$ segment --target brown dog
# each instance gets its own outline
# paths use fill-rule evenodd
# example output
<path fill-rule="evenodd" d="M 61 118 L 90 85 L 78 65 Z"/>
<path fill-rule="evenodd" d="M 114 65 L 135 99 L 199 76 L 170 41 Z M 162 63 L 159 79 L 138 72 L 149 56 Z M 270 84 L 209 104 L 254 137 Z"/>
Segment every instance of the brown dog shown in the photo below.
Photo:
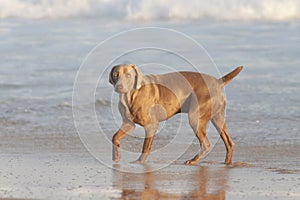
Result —
<path fill-rule="evenodd" d="M 185 162 L 187 164 L 196 164 L 210 150 L 211 145 L 206 135 L 206 126 L 210 119 L 218 131 L 226 147 L 227 153 L 225 163 L 232 164 L 232 156 L 234 144 L 227 131 L 224 114 L 226 101 L 223 91 L 223 87 L 237 75 L 242 69 L 242 65 L 235 70 L 219 79 L 217 79 L 211 76 L 194 72 L 178 72 L 159 75 L 153 75 L 143 76 L 140 70 L 133 64 L 122 64 L 113 67 L 110 73 L 109 81 L 115 87 L 115 91 L 119 93 L 120 100 L 118 107 L 123 120 L 123 124 L 113 137 L 113 160 L 117 163 L 120 159 L 120 140 L 129 133 L 134 130 L 136 123 L 144 127 L 146 136 L 144 141 L 142 153 L 137 162 L 143 163 L 150 152 L 153 140 L 158 127 L 158 123 L 167 119 L 178 113 L 188 113 L 189 123 L 198 139 L 200 144 L 201 150 L 194 158 Z"/>

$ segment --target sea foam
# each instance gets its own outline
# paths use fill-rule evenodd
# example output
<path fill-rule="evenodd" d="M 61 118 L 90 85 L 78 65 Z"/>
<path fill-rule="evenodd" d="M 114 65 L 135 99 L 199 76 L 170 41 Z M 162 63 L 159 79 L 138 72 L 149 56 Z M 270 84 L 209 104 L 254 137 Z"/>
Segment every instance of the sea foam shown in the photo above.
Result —
<path fill-rule="evenodd" d="M 89 17 L 110 19 L 141 20 L 149 21 L 158 20 L 192 20 L 203 19 L 226 20 L 240 20 L 249 21 L 253 20 L 276 21 L 283 21 L 300 19 L 300 0 L 228 0 L 224 1 L 216 0 L 205 1 L 193 0 L 188 1 L 180 0 L 125 0 L 121 1 L 117 0 L 24 0 L 0 0 L 0 18 L 18 18 L 41 19 L 55 19 L 81 17 Z"/>

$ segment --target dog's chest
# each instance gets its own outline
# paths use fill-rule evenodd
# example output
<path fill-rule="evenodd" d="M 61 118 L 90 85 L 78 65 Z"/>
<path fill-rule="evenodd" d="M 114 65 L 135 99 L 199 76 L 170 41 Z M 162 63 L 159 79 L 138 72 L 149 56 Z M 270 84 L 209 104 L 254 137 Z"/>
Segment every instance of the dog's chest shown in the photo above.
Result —
<path fill-rule="evenodd" d="M 144 101 L 135 101 L 128 110 L 128 117 L 134 122 L 142 126 L 144 126 L 151 123 L 163 121 L 169 118 L 175 114 L 180 108 L 180 106 L 177 101 L 174 105 L 169 102 L 163 102 L 158 100 L 160 99 L 155 99 L 154 97 L 150 97 L 148 98 L 142 100 Z"/>
<path fill-rule="evenodd" d="M 145 125 L 150 123 L 151 119 L 150 120 L 149 106 L 148 106 L 149 104 L 142 102 L 134 102 L 131 107 L 129 107 L 127 115 L 128 115 L 129 119 L 135 123 L 136 123 L 142 126 L 146 126 Z"/>

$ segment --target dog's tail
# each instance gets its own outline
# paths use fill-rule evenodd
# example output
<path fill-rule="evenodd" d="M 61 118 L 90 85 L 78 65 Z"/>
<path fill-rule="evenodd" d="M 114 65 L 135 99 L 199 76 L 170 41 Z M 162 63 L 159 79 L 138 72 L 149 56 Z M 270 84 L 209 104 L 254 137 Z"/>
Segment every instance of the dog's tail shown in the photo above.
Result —
<path fill-rule="evenodd" d="M 243 68 L 243 66 L 240 66 L 236 68 L 236 69 L 222 77 L 223 78 L 218 79 L 220 83 L 220 85 L 221 83 L 223 87 L 224 86 L 230 82 L 233 78 L 239 74 L 239 73 Z"/>

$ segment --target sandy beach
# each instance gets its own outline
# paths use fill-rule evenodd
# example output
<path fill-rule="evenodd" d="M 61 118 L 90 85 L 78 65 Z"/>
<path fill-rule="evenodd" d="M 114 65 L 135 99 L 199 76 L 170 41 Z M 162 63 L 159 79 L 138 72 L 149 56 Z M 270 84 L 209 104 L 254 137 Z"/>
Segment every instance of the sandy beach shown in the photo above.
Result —
<path fill-rule="evenodd" d="M 208 156 L 196 166 L 189 166 L 183 165 L 184 158 L 182 158 L 165 168 L 157 171 L 144 173 L 126 173 L 111 169 L 105 166 L 91 156 L 82 145 L 78 137 L 51 136 L 34 138 L 10 137 L 2 137 L 0 145 L 1 150 L 0 159 L 0 198 L 5 199 L 298 199 L 300 195 L 300 175 L 298 157 L 300 146 L 296 145 L 292 146 L 279 145 L 263 146 L 246 146 L 237 144 L 233 159 L 233 165 L 227 166 L 223 164 L 225 149 L 220 141 Z M 131 169 L 138 168 L 148 171 L 158 163 L 150 161 L 143 165 L 135 164 L 130 164 Z M 114 164 L 115 169 L 121 168 L 123 164 Z"/>

